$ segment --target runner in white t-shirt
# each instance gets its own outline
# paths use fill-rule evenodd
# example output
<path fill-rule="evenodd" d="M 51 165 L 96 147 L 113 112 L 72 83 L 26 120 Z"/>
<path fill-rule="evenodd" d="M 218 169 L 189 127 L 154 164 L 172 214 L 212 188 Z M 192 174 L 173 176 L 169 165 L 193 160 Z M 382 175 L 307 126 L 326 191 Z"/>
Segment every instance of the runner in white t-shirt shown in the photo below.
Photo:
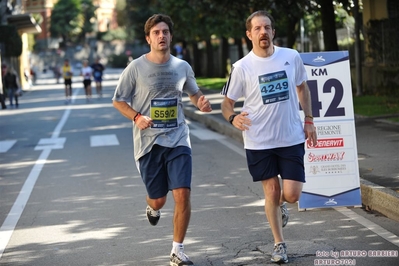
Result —
<path fill-rule="evenodd" d="M 83 78 L 83 83 L 85 91 L 86 99 L 87 102 L 90 102 L 92 95 L 92 91 L 91 86 L 92 80 L 91 78 L 93 73 L 93 69 L 88 65 L 88 61 L 86 60 L 83 61 L 83 66 L 81 70 L 81 75 Z"/>
<path fill-rule="evenodd" d="M 273 39 L 275 34 L 274 20 L 270 14 L 265 11 L 257 11 L 248 17 L 246 22 L 247 36 L 252 42 L 253 48 L 251 52 L 234 64 L 229 78 L 221 93 L 226 96 L 221 104 L 223 116 L 235 127 L 243 132 L 244 146 L 246 153 L 249 171 L 254 182 L 261 181 L 265 197 L 265 212 L 271 228 L 275 244 L 271 259 L 275 263 L 288 262 L 286 247 L 283 236 L 282 229 L 288 221 L 288 213 L 285 202 L 294 203 L 299 199 L 305 179 L 303 155 L 304 157 L 304 143 L 307 138 L 312 145 L 316 145 L 317 137 L 313 122 L 310 92 L 306 82 L 307 76 L 303 63 L 297 51 L 291 49 L 278 47 L 273 45 Z M 240 97 L 244 97 L 244 102 L 240 115 L 234 112 L 235 103 Z M 306 121 L 301 121 L 299 113 L 299 103 L 304 111 Z M 278 179 L 279 174 L 282 179 L 282 188 Z"/>

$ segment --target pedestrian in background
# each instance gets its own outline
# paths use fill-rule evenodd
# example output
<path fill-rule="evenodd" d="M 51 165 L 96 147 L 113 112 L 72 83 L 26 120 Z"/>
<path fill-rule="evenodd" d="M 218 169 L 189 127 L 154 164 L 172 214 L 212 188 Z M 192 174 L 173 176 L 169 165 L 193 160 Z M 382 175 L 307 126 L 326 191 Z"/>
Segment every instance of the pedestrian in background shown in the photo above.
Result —
<path fill-rule="evenodd" d="M 19 91 L 20 87 L 20 85 L 16 71 L 12 68 L 8 68 L 5 64 L 3 68 L 2 66 L 2 71 L 4 71 L 4 73 L 3 84 L 8 96 L 10 104 L 11 109 L 12 108 L 14 107 L 13 100 L 15 100 L 15 107 L 18 108 L 19 104 L 18 99 L 20 95 Z"/>
<path fill-rule="evenodd" d="M 6 93 L 4 83 L 5 70 L 6 66 L 7 65 L 3 64 L 1 66 L 1 77 L 0 92 L 0 101 L 2 109 L 7 109 L 7 107 L 5 103 Z"/>
<path fill-rule="evenodd" d="M 221 105 L 223 116 L 235 127 L 243 132 L 244 145 L 249 171 L 254 182 L 261 182 L 265 197 L 265 211 L 274 239 L 274 248 L 271 258 L 271 262 L 282 263 L 288 262 L 287 249 L 283 235 L 283 229 L 289 218 L 285 202 L 294 203 L 298 201 L 305 181 L 304 164 L 304 143 L 307 138 L 312 145 L 316 145 L 317 137 L 313 122 L 310 92 L 306 82 L 307 74 L 300 56 L 296 50 L 274 46 L 273 39 L 275 34 L 274 21 L 273 17 L 266 11 L 257 11 L 250 15 L 246 22 L 246 34 L 253 44 L 252 51 L 234 64 L 229 78 L 221 93 L 225 96 Z M 234 113 L 234 105 L 241 96 L 245 98 L 241 113 Z M 300 120 L 299 103 L 304 111 L 304 121 Z M 281 185 L 278 176 L 282 178 Z"/>
<path fill-rule="evenodd" d="M 91 78 L 93 74 L 93 70 L 88 64 L 88 60 L 84 60 L 83 63 L 83 65 L 81 71 L 81 75 L 83 78 L 83 82 L 86 98 L 86 102 L 91 102 L 92 92 L 91 86 L 92 80 Z"/>
<path fill-rule="evenodd" d="M 65 90 L 65 98 L 66 96 L 65 103 L 67 104 L 71 102 L 72 92 L 72 80 L 73 72 L 72 67 L 69 63 L 69 60 L 65 58 L 64 63 L 62 69 L 63 76 L 64 80 Z"/>
<path fill-rule="evenodd" d="M 93 68 L 93 73 L 94 81 L 96 85 L 96 92 L 99 98 L 102 98 L 102 82 L 103 72 L 105 69 L 104 65 L 100 63 L 100 58 L 97 58 L 95 62 L 91 66 L 92 70 Z"/>
<path fill-rule="evenodd" d="M 187 265 L 194 265 L 185 253 L 183 244 L 191 215 L 191 205 L 190 201 L 192 170 L 192 164 L 191 145 L 189 135 L 189 128 L 185 121 L 182 99 L 183 92 L 187 93 L 192 103 L 203 112 L 210 112 L 212 109 L 210 104 L 199 89 L 191 67 L 187 62 L 171 55 L 171 44 L 173 32 L 173 23 L 170 17 L 162 14 L 155 14 L 146 21 L 144 28 L 146 39 L 150 47 L 150 52 L 132 61 L 125 69 L 121 75 L 113 99 L 113 105 L 123 115 L 133 121 L 134 149 L 134 157 L 147 191 L 146 199 L 147 203 L 146 214 L 150 224 L 155 226 L 159 221 L 161 213 L 160 209 L 165 205 L 168 192 L 171 190 L 175 204 L 173 220 L 173 241 L 170 256 L 170 266 Z"/>

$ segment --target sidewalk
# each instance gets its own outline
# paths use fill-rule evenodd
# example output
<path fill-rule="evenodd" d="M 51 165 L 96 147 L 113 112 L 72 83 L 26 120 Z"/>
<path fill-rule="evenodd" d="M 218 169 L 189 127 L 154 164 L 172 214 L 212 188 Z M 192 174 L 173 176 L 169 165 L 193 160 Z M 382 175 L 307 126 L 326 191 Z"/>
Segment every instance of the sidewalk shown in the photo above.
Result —
<path fill-rule="evenodd" d="M 359 117 L 355 116 L 355 120 L 358 155 L 360 180 L 363 206 L 367 211 L 376 211 L 390 218 L 399 222 L 399 123 L 389 123 L 383 119 L 378 119 Z M 199 111 L 191 104 L 185 106 L 185 113 L 186 117 L 197 121 L 208 127 L 208 128 L 242 142 L 242 133 L 238 130 L 230 125 L 223 117 L 221 113 L 220 104 L 223 98 L 218 91 L 202 90 L 212 104 L 213 111 L 210 113 L 203 113 Z M 239 112 L 242 102 L 236 102 L 236 112 Z"/>

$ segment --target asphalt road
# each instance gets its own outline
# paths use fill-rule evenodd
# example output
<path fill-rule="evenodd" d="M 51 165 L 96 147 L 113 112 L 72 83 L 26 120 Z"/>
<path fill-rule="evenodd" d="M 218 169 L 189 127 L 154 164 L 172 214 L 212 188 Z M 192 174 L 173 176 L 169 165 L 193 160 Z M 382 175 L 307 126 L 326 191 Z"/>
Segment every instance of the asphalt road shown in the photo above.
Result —
<path fill-rule="evenodd" d="M 111 100 L 118 73 L 109 72 L 104 83 L 104 97 L 87 104 L 84 99 L 81 81 L 74 82 L 74 102 L 70 105 L 64 105 L 63 85 L 53 83 L 51 79 L 39 80 L 38 85 L 21 97 L 20 108 L 0 111 L 0 241 L 0 265 L 58 266 L 75 265 L 167 265 L 172 241 L 172 221 L 173 205 L 171 196 L 163 211 L 161 219 L 157 227 L 150 226 L 145 216 L 145 190 L 133 161 L 131 123 L 123 117 L 112 107 Z M 192 217 L 185 244 L 186 252 L 197 265 L 217 266 L 228 265 L 269 265 L 273 242 L 270 230 L 264 214 L 262 187 L 252 182 L 247 169 L 242 144 L 237 140 L 210 130 L 201 123 L 189 120 L 193 152 Z M 289 204 L 290 221 L 284 231 L 291 265 L 326 265 L 332 262 L 350 265 L 399 265 L 399 223 L 382 215 L 357 208 L 318 209 L 298 212 L 297 204 Z"/>

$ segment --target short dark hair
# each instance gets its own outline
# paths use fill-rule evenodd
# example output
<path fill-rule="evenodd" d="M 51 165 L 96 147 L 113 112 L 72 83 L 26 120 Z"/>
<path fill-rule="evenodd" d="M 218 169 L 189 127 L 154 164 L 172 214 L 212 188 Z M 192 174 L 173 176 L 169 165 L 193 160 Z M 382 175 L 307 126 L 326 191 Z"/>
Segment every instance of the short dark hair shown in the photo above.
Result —
<path fill-rule="evenodd" d="M 144 28 L 145 36 L 149 36 L 151 28 L 158 24 L 158 23 L 163 22 L 167 24 L 169 28 L 169 31 L 172 36 L 173 32 L 173 23 L 172 19 L 168 16 L 163 14 L 155 14 L 149 18 L 146 22 Z"/>
<path fill-rule="evenodd" d="M 254 17 L 263 16 L 270 18 L 271 24 L 272 29 L 274 29 L 274 25 L 275 23 L 274 19 L 270 13 L 264 10 L 260 10 L 253 13 L 247 18 L 246 23 L 246 30 L 249 31 L 251 30 L 252 26 L 252 20 Z"/>

